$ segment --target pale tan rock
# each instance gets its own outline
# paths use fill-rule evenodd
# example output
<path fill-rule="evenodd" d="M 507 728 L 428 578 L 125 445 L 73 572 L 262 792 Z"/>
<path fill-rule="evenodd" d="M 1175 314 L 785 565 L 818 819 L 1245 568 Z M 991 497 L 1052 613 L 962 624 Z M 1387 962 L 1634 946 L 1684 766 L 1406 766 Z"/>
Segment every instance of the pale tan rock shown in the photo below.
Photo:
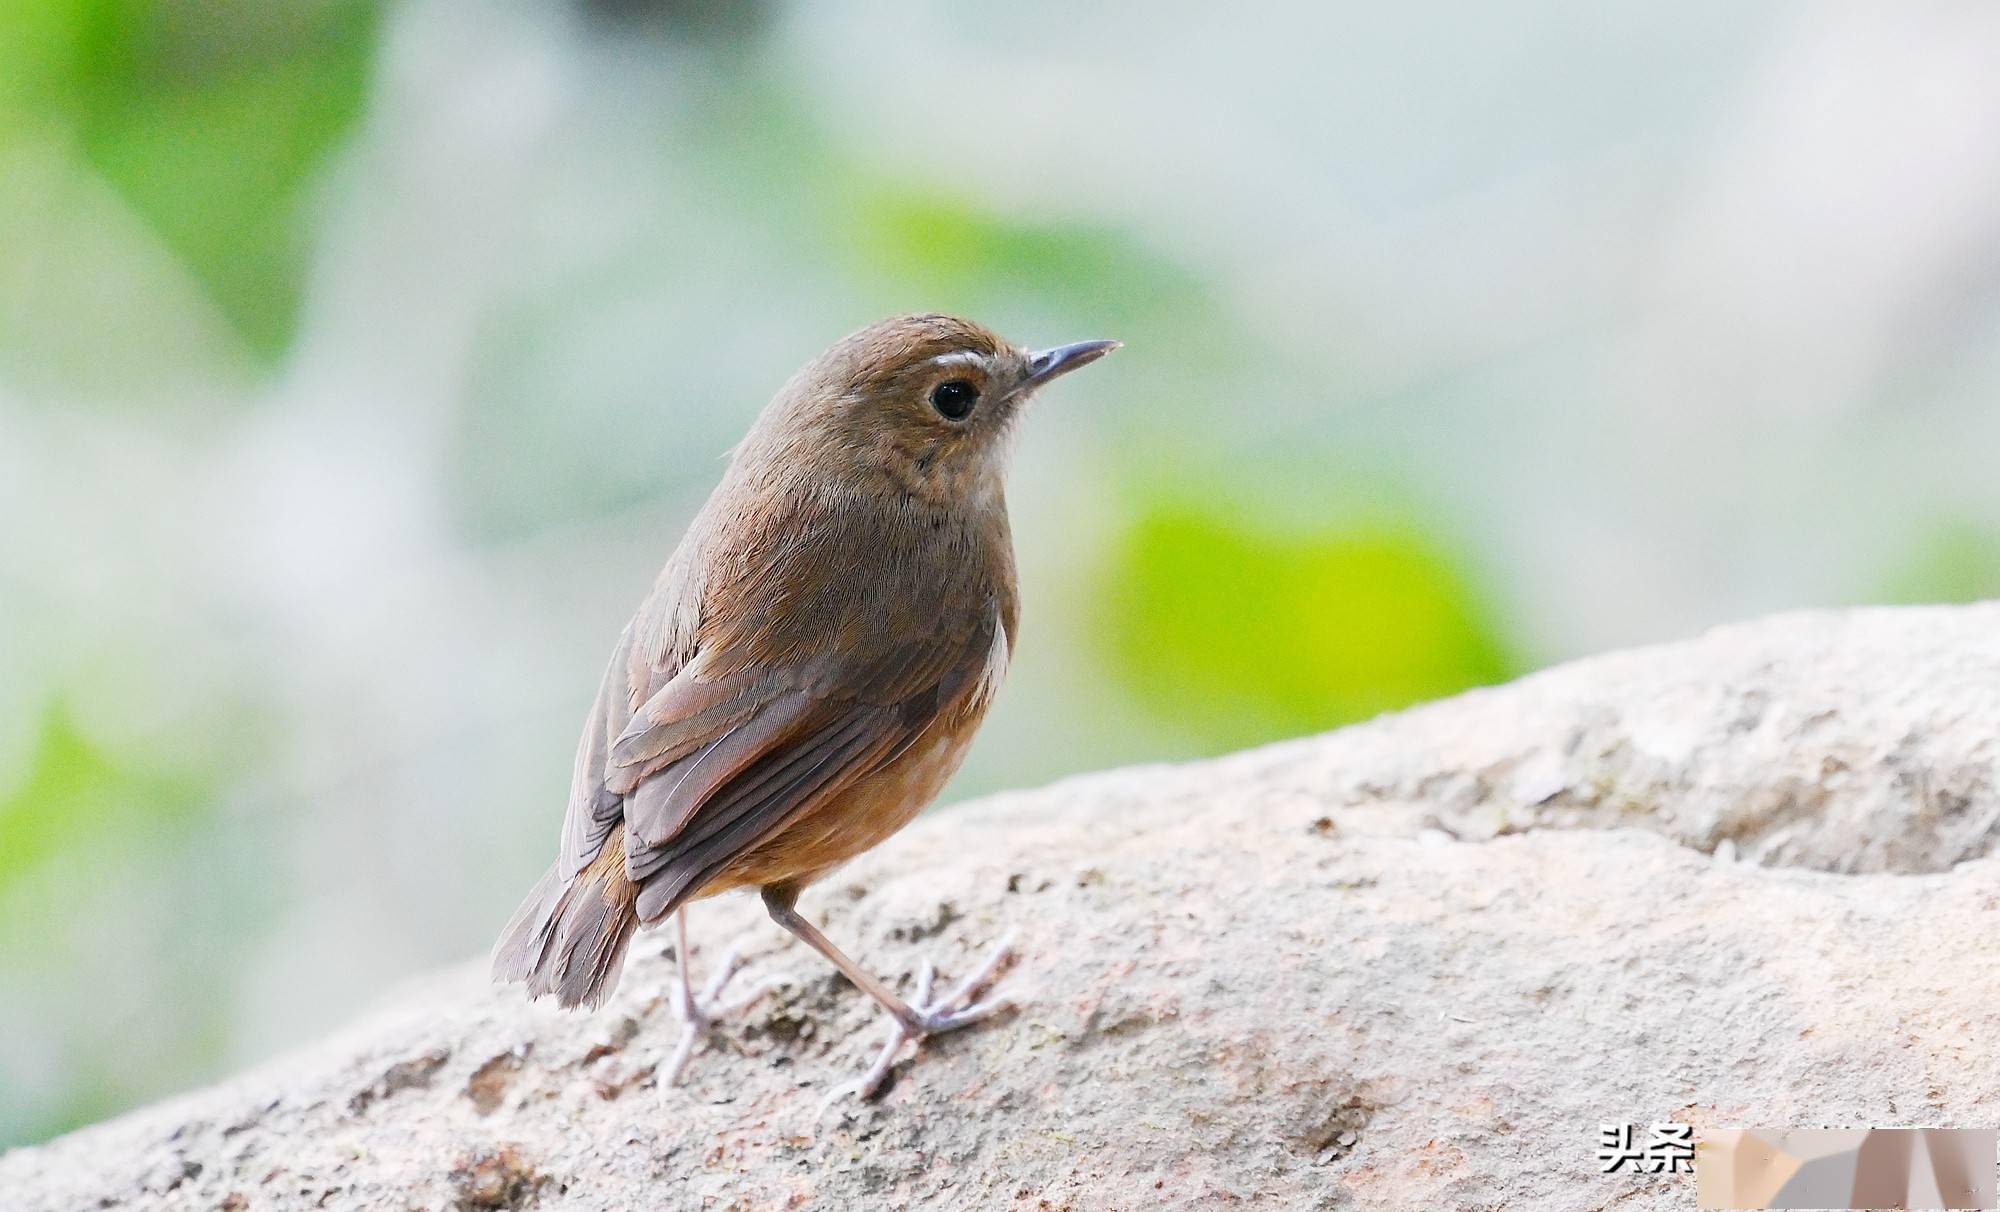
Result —
<path fill-rule="evenodd" d="M 878 1103 L 815 1114 L 830 1087 L 860 1070 L 882 1027 L 865 1002 L 741 899 L 697 906 L 698 967 L 739 935 L 758 949 L 753 969 L 796 980 L 695 1056 L 684 1088 L 659 1096 L 650 1069 L 674 1044 L 660 934 L 641 938 L 620 994 L 596 1016 L 569 1016 L 486 986 L 477 964 L 438 977 L 336 1038 L 220 1085 L 0 1159 L 0 1208 L 878 1208 L 1689 1208 L 1692 1176 L 1598 1175 L 1597 1125 L 1673 1119 L 1703 1127 L 1986 1125 L 2000 1120 L 2000 862 L 1994 738 L 2000 735 L 2000 607 L 1795 614 L 1570 666 L 1371 724 L 1199 765 L 1121 770 L 937 813 L 808 895 L 806 906 L 876 969 L 908 978 L 923 955 L 960 970 L 1002 931 L 1016 930 L 1030 959 L 1009 981 L 1028 1001 L 1014 1016 L 928 1046 Z"/>

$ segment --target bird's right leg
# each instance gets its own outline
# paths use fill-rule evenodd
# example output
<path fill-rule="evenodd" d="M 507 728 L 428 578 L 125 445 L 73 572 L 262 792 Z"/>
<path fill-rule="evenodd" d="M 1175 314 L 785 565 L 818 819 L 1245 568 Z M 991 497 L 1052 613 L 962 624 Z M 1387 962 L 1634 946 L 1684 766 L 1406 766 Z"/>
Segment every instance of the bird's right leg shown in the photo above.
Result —
<path fill-rule="evenodd" d="M 835 1099 L 852 1090 L 865 1100 L 883 1087 L 900 1047 L 907 1041 L 955 1030 L 984 1020 L 1013 1007 L 1013 1002 L 1006 994 L 975 1002 L 975 997 L 1013 953 L 1011 940 L 1002 940 L 972 973 L 946 994 L 932 999 L 933 970 L 928 961 L 923 964 L 918 977 L 917 1005 L 913 1007 L 839 949 L 819 929 L 795 910 L 798 889 L 783 884 L 763 887 L 762 896 L 771 918 L 827 958 L 838 970 L 885 1009 L 892 1018 L 890 1034 L 874 1063 L 861 1078 L 834 1093 Z"/>
<path fill-rule="evenodd" d="M 676 978 L 671 992 L 673 1012 L 683 1025 L 683 1033 L 673 1053 L 659 1068 L 657 1085 L 663 1091 L 677 1084 L 696 1044 L 711 1030 L 718 1019 L 747 1008 L 766 994 L 772 986 L 762 982 L 727 1003 L 720 1001 L 723 989 L 743 964 L 739 948 L 732 944 L 699 996 L 695 995 L 690 971 L 688 935 L 684 907 L 676 911 Z"/>

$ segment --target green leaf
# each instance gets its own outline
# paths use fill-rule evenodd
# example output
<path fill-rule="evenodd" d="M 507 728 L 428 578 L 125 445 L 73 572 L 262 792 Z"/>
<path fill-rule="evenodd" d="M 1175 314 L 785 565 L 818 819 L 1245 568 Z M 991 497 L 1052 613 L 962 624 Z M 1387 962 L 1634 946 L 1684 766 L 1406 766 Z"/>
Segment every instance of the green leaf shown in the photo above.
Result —
<path fill-rule="evenodd" d="M 373 0 L 322 0 L 316 3 L 234 0 L 192 6 L 164 0 L 0 0 L 0 147 L 10 135 L 65 136 L 185 264 L 252 350 L 268 360 L 282 352 L 294 333 L 302 291 L 310 195 L 317 171 L 360 114 L 378 14 Z"/>
<path fill-rule="evenodd" d="M 1935 523 L 1900 547 L 1900 564 L 1885 578 L 1880 595 L 1873 600 L 1890 603 L 1974 602 L 2000 596 L 2000 533 L 1981 523 L 1960 519 Z"/>
<path fill-rule="evenodd" d="M 1175 720 L 1212 752 L 1331 727 L 1511 676 L 1517 669 L 1489 609 L 1448 556 L 1413 525 L 1389 523 L 1291 533 L 1260 529 L 1209 507 L 1169 503 L 1143 510 L 1118 543 L 1102 592 L 1098 635 L 1114 670 L 1141 701 Z"/>
<path fill-rule="evenodd" d="M 165 769 L 144 761 L 135 763 L 106 752 L 78 728 L 66 706 L 59 701 L 44 709 L 38 741 L 28 757 L 26 776 L 0 797 L 0 891 L 21 873 L 68 847 L 85 847 L 104 834 L 184 826 L 200 815 L 212 790 L 210 778 L 189 769 Z"/>
<path fill-rule="evenodd" d="M 872 184 L 854 190 L 848 220 L 858 270 L 897 282 L 920 297 L 939 300 L 939 305 L 977 311 L 997 297 L 1034 299 L 1041 305 L 1092 317 L 1096 323 L 1128 326 L 1143 316 L 1161 320 L 1163 311 L 1184 313 L 1190 330 L 1201 332 L 1200 320 L 1212 320 L 1217 310 L 1198 278 L 1148 250 L 1127 234 L 1106 226 L 1003 216 L 951 195 Z"/>

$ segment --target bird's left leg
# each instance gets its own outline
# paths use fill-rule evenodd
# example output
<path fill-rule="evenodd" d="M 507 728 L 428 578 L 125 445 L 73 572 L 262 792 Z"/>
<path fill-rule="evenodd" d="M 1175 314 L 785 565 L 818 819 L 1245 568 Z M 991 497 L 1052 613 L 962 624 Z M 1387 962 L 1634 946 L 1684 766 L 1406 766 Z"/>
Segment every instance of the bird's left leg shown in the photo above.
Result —
<path fill-rule="evenodd" d="M 1012 1000 L 1004 995 L 977 1002 L 973 1000 L 1013 952 L 1010 938 L 999 943 L 973 972 L 940 998 L 932 999 L 934 971 L 927 959 L 919 970 L 916 1007 L 905 1002 L 877 978 L 858 965 L 794 908 L 799 890 L 786 884 L 763 887 L 762 896 L 772 919 L 820 953 L 892 1016 L 891 1032 L 876 1060 L 857 1082 L 836 1092 L 836 1096 L 851 1089 L 866 1099 L 881 1088 L 902 1045 L 907 1041 L 972 1025 L 1012 1007 Z"/>
<path fill-rule="evenodd" d="M 743 963 L 738 946 L 732 944 L 699 996 L 694 992 L 690 971 L 686 911 L 684 907 L 676 911 L 676 977 L 671 993 L 672 1010 L 683 1025 L 683 1033 L 672 1055 L 659 1067 L 657 1085 L 663 1091 L 677 1084 L 696 1044 L 711 1030 L 718 1019 L 742 1010 L 755 1003 L 769 991 L 771 984 L 762 982 L 727 1003 L 720 1001 L 722 992 Z"/>

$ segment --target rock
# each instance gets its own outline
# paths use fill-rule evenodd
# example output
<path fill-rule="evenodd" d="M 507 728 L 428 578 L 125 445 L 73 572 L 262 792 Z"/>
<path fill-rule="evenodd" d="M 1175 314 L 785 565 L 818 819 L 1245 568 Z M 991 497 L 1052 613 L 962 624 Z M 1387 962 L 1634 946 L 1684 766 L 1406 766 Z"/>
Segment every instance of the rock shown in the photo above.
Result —
<path fill-rule="evenodd" d="M 868 964 L 909 989 L 922 958 L 962 971 L 1001 933 L 1015 931 L 1027 960 L 1006 979 L 1020 1009 L 906 1058 L 880 1102 L 825 1101 L 867 1062 L 883 1027 L 863 998 L 767 922 L 750 897 L 703 903 L 693 914 L 698 970 L 738 938 L 753 948 L 750 972 L 791 982 L 695 1053 L 683 1088 L 655 1090 L 652 1069 L 673 1046 L 665 931 L 640 937 L 621 992 L 597 1015 L 567 1015 L 486 985 L 478 963 L 440 976 L 333 1039 L 224 1083 L 0 1159 L 0 1204 L 9 1209 L 144 1208 L 1215 1208 L 1687 1208 L 1692 1176 L 1597 1173 L 1598 1125 L 1675 1120 L 1697 1128 L 2000 1122 L 2000 808 L 2000 606 L 1799 614 L 1721 630 L 1693 642 L 1603 657 L 1334 733 L 1196 765 L 1115 771 L 937 813 L 808 894 L 805 906 Z"/>

